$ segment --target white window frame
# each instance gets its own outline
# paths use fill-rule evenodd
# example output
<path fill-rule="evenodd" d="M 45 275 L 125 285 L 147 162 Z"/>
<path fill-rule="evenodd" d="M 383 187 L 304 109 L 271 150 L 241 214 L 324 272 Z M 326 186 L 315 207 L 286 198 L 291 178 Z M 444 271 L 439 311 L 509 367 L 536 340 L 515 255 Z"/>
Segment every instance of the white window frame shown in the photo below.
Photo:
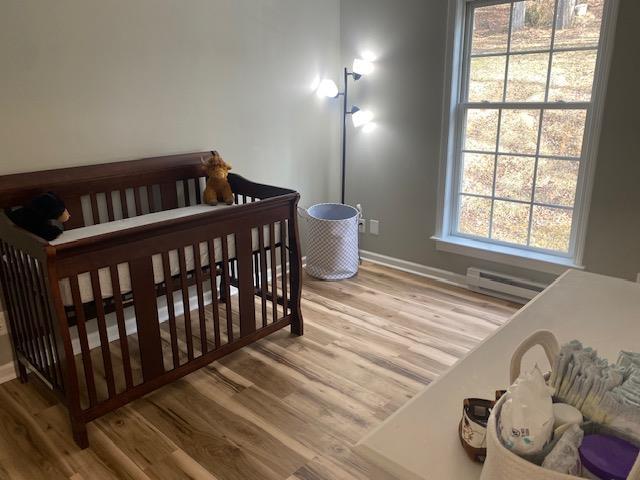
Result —
<path fill-rule="evenodd" d="M 436 247 L 440 250 L 551 273 L 560 273 L 569 267 L 584 268 L 582 264 L 589 211 L 607 82 L 610 68 L 619 0 L 607 0 L 604 7 L 591 102 L 554 104 L 554 108 L 587 108 L 583 147 L 580 162 L 574 207 L 570 249 L 568 253 L 554 252 L 518 247 L 490 239 L 475 239 L 455 233 L 462 145 L 464 110 L 460 103 L 464 97 L 467 83 L 470 52 L 465 52 L 465 46 L 469 44 L 470 29 L 465 29 L 470 5 L 481 6 L 506 3 L 502 0 L 449 0 L 449 25 L 445 74 L 445 98 L 444 102 L 442 154 L 440 168 L 436 231 L 432 239 L 436 241 Z M 474 105 L 484 108 L 498 105 L 503 108 L 543 109 L 549 105 L 544 102 L 533 103 L 523 102 L 482 102 Z"/>

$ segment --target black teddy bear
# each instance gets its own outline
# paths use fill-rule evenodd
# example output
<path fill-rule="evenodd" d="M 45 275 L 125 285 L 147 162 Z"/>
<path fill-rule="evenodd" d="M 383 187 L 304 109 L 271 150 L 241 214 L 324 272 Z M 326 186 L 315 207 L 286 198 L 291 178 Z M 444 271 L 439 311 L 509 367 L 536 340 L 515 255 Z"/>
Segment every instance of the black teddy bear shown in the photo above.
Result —
<path fill-rule="evenodd" d="M 7 210 L 6 214 L 16 225 L 35 234 L 48 241 L 54 240 L 61 235 L 64 230 L 63 224 L 71 217 L 65 206 L 64 202 L 52 192 L 48 192 L 37 197 L 25 206 Z"/>

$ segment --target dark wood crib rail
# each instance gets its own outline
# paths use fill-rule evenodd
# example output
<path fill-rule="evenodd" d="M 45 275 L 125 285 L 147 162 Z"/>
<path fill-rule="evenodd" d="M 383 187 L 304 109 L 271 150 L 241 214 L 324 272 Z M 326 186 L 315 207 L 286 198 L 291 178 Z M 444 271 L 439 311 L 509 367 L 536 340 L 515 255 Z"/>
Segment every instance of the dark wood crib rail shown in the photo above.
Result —
<path fill-rule="evenodd" d="M 14 226 L 4 213 L 0 214 L 0 272 L 11 335 L 21 380 L 26 382 L 28 369 L 58 394 L 69 410 L 75 441 L 82 447 L 88 446 L 86 423 L 289 324 L 294 334 L 302 334 L 301 293 L 301 258 L 297 222 L 298 193 L 290 190 L 254 183 L 236 175 L 229 175 L 237 205 L 195 216 L 164 221 L 54 246 Z M 138 208 L 146 202 L 136 201 L 135 214 L 149 212 L 154 204 L 163 209 L 200 202 L 201 153 L 93 167 L 83 167 L 27 174 L 17 184 L 0 176 L 0 207 L 18 205 L 35 194 L 51 189 L 62 195 L 63 199 L 88 195 L 95 213 L 98 193 L 114 200 L 123 189 L 160 186 L 155 199 Z M 110 206 L 108 215 L 83 216 L 81 225 L 112 220 L 117 209 Z M 131 288 L 126 301 L 121 293 L 120 282 L 122 266 L 127 266 Z M 161 329 L 158 307 L 159 295 L 166 305 L 168 328 Z M 69 283 L 73 306 L 66 307 L 59 281 Z M 84 299 L 81 278 L 90 280 L 92 298 Z M 135 320 L 135 338 L 131 341 L 125 320 Z M 176 307 L 183 306 L 184 320 L 178 327 Z M 110 283 L 112 296 L 102 299 L 104 283 Z M 94 327 L 98 344 L 92 349 L 90 327 Z M 78 350 L 74 353 L 72 329 L 77 332 Z M 87 176 L 100 170 L 102 178 L 89 180 Z M 132 180 L 126 165 L 140 174 Z M 178 343 L 186 344 L 186 353 L 179 351 Z M 190 311 L 194 295 L 198 310 Z M 156 283 L 159 268 L 164 280 Z M 237 288 L 237 295 L 231 296 L 231 287 Z M 118 332 L 114 339 L 108 329 Z M 52 179 L 46 185 L 43 176 Z"/>

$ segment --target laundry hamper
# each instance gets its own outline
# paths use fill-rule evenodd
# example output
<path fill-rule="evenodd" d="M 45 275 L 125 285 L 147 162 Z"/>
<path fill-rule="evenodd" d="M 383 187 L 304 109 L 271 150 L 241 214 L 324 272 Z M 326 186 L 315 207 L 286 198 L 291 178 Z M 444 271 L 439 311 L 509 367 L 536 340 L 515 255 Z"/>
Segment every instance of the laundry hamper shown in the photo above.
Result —
<path fill-rule="evenodd" d="M 558 473 L 541 467 L 522 458 L 504 447 L 498 436 L 497 417 L 507 397 L 505 394 L 495 405 L 490 416 L 487 427 L 487 455 L 481 475 L 481 480 L 574 480 L 580 478 L 572 475 Z M 553 365 L 559 350 L 559 344 L 552 332 L 542 330 L 534 333 L 517 348 L 511 360 L 510 377 L 511 384 L 515 381 L 520 373 L 520 366 L 523 355 L 532 347 L 536 345 L 542 346 L 551 365 Z M 640 455 L 627 479 L 628 480 L 640 480 Z"/>
<path fill-rule="evenodd" d="M 356 208 L 347 205 L 332 203 L 315 204 L 307 210 L 299 209 L 301 216 L 305 219 L 307 226 L 307 239 L 306 270 L 309 275 L 322 280 L 339 280 L 352 277 L 357 274 L 359 265 L 358 238 L 358 225 L 360 213 Z"/>

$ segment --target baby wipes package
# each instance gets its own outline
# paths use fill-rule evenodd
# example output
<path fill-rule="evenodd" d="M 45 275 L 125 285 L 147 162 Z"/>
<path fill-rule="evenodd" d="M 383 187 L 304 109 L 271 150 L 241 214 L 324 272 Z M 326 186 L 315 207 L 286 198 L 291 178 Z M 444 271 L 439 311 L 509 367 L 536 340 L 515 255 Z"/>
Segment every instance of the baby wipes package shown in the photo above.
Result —
<path fill-rule="evenodd" d="M 553 435 L 554 417 L 551 393 L 545 382 L 543 375 L 537 366 L 530 372 L 521 374 L 507 392 L 507 397 L 501 411 L 498 426 L 500 437 L 505 447 L 520 455 L 530 455 L 540 453 Z"/>

